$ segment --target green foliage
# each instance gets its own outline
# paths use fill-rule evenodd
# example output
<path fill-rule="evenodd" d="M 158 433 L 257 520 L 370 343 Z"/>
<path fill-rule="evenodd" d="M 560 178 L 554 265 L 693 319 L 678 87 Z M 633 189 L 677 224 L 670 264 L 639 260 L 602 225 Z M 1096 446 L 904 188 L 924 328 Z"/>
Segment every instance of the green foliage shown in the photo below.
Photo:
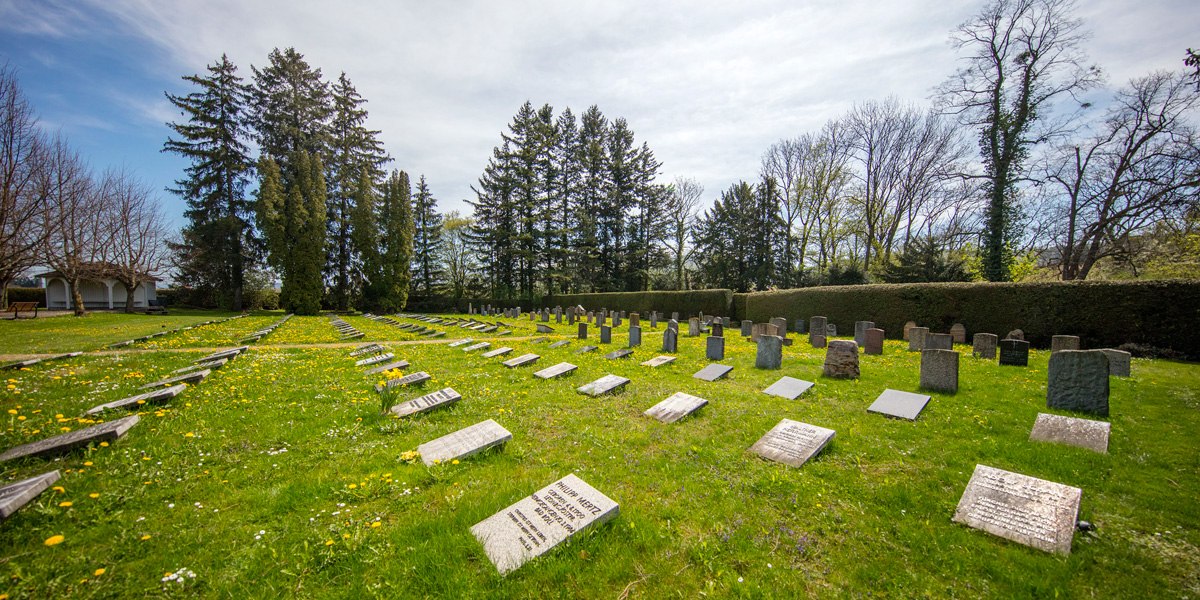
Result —
<path fill-rule="evenodd" d="M 402 171 L 394 171 L 384 184 L 378 208 L 378 220 L 380 226 L 378 250 L 367 255 L 372 261 L 377 260 L 377 264 L 369 264 L 366 268 L 367 278 L 363 301 L 365 307 L 382 312 L 394 312 L 403 310 L 407 302 L 411 273 L 414 230 L 411 191 L 408 175 Z"/>
<path fill-rule="evenodd" d="M 413 202 L 414 226 L 414 259 L 413 268 L 414 274 L 413 291 L 426 296 L 432 295 L 442 287 L 444 274 L 440 261 L 443 245 L 442 235 L 443 217 L 437 210 L 437 201 L 429 190 L 423 174 L 419 179 Z"/>
<path fill-rule="evenodd" d="M 734 295 L 732 291 L 727 289 L 708 289 L 691 291 L 660 291 L 569 294 L 543 298 L 541 305 L 547 307 L 560 306 L 567 307 L 580 305 L 589 310 L 597 310 L 604 308 L 611 310 L 624 310 L 628 312 L 637 312 L 647 318 L 651 310 L 657 310 L 668 315 L 672 312 L 678 312 L 682 315 L 694 315 L 701 312 L 707 315 L 732 315 L 730 307 Z"/>
<path fill-rule="evenodd" d="M 270 158 L 261 159 L 259 170 L 263 177 L 258 194 L 258 224 L 264 235 L 268 250 L 268 261 L 282 279 L 280 303 L 287 311 L 299 314 L 315 314 L 319 312 L 323 288 L 321 272 L 325 256 L 325 183 L 320 159 L 299 150 L 290 157 L 286 183 L 277 164 Z"/>
<path fill-rule="evenodd" d="M 777 259 L 774 246 L 780 241 L 784 226 L 779 217 L 779 202 L 773 179 L 768 179 L 755 188 L 745 181 L 731 186 L 698 221 L 695 232 L 696 260 L 699 266 L 699 276 L 707 286 L 731 288 L 739 292 L 768 289 L 772 283 Z"/>
<path fill-rule="evenodd" d="M 44 288 L 32 287 L 25 287 L 9 286 L 7 289 L 7 299 L 9 304 L 20 302 L 37 302 L 39 307 L 45 308 L 46 295 Z"/>
<path fill-rule="evenodd" d="M 895 261 L 886 265 L 881 275 L 882 280 L 889 283 L 910 283 L 970 281 L 971 277 L 962 258 L 955 257 L 945 250 L 933 238 L 919 237 L 914 240 L 905 251 L 895 256 Z"/>
<path fill-rule="evenodd" d="M 253 66 L 254 82 L 251 94 L 254 108 L 253 125 L 261 153 L 285 164 L 298 151 L 304 151 L 310 156 L 328 156 L 331 143 L 330 119 L 334 111 L 328 84 L 322 80 L 320 69 L 313 69 L 293 47 L 282 51 L 275 47 L 268 56 L 268 64 L 261 69 Z M 286 172 L 289 165 L 281 164 Z"/>

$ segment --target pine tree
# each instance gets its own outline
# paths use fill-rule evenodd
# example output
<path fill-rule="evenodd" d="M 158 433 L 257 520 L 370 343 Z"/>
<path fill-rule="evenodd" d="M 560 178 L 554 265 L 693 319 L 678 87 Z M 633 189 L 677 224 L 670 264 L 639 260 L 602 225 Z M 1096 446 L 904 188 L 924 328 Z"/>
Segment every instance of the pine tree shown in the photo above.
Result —
<path fill-rule="evenodd" d="M 774 243 L 783 225 L 777 214 L 777 200 L 772 197 L 771 180 L 766 180 L 756 189 L 744 181 L 731 186 L 700 219 L 694 233 L 701 279 L 711 287 L 727 287 L 739 292 L 767 289 L 772 281 L 774 260 Z"/>
<path fill-rule="evenodd" d="M 394 171 L 383 186 L 378 215 L 381 228 L 380 251 L 380 266 L 377 280 L 368 282 L 367 288 L 371 293 L 366 299 L 367 304 L 384 312 L 402 311 L 407 302 L 411 277 L 414 230 L 409 176 L 403 171 Z"/>
<path fill-rule="evenodd" d="M 575 208 L 576 224 L 576 234 L 572 244 L 574 248 L 574 265 L 577 276 L 577 291 L 595 291 L 609 289 L 604 285 L 603 276 L 600 224 L 603 217 L 600 213 L 608 198 L 610 184 L 607 153 L 608 121 L 594 104 L 585 111 L 581 119 L 577 162 L 579 166 L 580 180 L 579 200 Z"/>
<path fill-rule="evenodd" d="M 578 289 L 571 263 L 574 253 L 571 243 L 575 222 L 574 210 L 578 203 L 580 190 L 579 129 L 576 119 L 570 108 L 565 108 L 554 123 L 555 139 L 550 152 L 551 159 L 557 170 L 557 178 L 548 191 L 549 195 L 546 204 L 546 245 L 543 251 L 547 265 L 546 284 L 547 293 L 552 296 L 557 293 L 568 293 L 573 289 Z"/>
<path fill-rule="evenodd" d="M 324 261 L 325 231 L 325 181 L 320 159 L 301 150 L 293 153 L 288 162 L 288 169 L 284 172 L 272 158 L 261 158 L 259 167 L 262 178 L 258 195 L 258 222 L 266 240 L 269 264 L 280 274 L 282 280 L 280 303 L 287 311 L 309 315 L 319 313 L 323 288 L 321 272 Z"/>
<path fill-rule="evenodd" d="M 253 124 L 261 153 L 276 160 L 284 172 L 288 171 L 286 162 L 298 151 L 304 151 L 311 156 L 328 156 L 330 145 L 330 119 L 333 109 L 328 85 L 322 80 L 320 69 L 313 69 L 293 47 L 282 51 L 276 48 L 268 56 L 269 64 L 261 69 L 252 66 L 255 81 L 252 94 L 254 108 Z"/>
<path fill-rule="evenodd" d="M 424 175 L 419 178 L 416 195 L 413 200 L 414 234 L 414 262 L 413 269 L 415 276 L 413 288 L 425 297 L 432 296 L 443 283 L 443 271 L 440 260 L 442 245 L 441 235 L 443 219 L 441 214 L 436 211 L 437 202 L 429 190 Z"/>
<path fill-rule="evenodd" d="M 353 247 L 357 248 L 359 253 L 359 261 L 358 271 L 363 279 L 360 292 L 363 308 L 378 308 L 377 300 L 382 294 L 383 263 L 382 240 L 379 228 L 380 222 L 379 214 L 381 201 L 376 192 L 376 184 L 369 170 L 364 168 L 352 193 L 353 200 L 350 216 L 350 234 Z"/>
<path fill-rule="evenodd" d="M 186 200 L 188 224 L 182 229 L 182 243 L 174 245 L 179 273 L 178 281 L 204 295 L 217 298 L 221 304 L 235 310 L 242 310 L 246 273 L 258 260 L 260 245 L 252 225 L 254 206 L 244 192 L 253 168 L 245 141 L 248 134 L 246 102 L 249 90 L 226 55 L 207 67 L 208 74 L 182 77 L 200 89 L 183 96 L 166 94 L 167 99 L 182 112 L 184 122 L 167 124 L 178 137 L 169 137 L 162 151 L 178 154 L 192 161 L 172 191 Z"/>

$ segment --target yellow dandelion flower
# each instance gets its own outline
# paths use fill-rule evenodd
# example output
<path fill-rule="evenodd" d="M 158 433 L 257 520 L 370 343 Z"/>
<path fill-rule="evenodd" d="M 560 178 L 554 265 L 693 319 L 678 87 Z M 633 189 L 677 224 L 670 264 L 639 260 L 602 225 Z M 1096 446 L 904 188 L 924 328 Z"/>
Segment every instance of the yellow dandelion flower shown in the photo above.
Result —
<path fill-rule="evenodd" d="M 89 461 L 87 461 L 82 464 L 85 466 L 89 466 L 87 467 L 93 466 L 93 462 Z"/>
<path fill-rule="evenodd" d="M 59 493 L 65 493 L 65 489 L 61 486 L 55 486 L 51 489 Z"/>
<path fill-rule="evenodd" d="M 96 499 L 100 497 L 100 494 L 98 493 L 93 493 L 89 494 L 89 497 L 93 499 Z"/>
<path fill-rule="evenodd" d="M 71 507 L 74 503 L 70 501 L 64 501 L 59 503 L 59 507 Z"/>
<path fill-rule="evenodd" d="M 381 527 L 382 523 L 378 521 L 376 521 L 371 523 L 370 527 L 372 528 L 376 528 Z"/>
<path fill-rule="evenodd" d="M 452 466 L 453 465 L 455 465 L 459 464 L 460 461 L 456 459 L 455 459 L 451 461 Z"/>
<path fill-rule="evenodd" d="M 44 541 L 44 545 L 49 546 L 53 546 L 57 545 L 61 543 L 65 540 L 65 536 L 58 534 L 60 535 L 55 535 L 48 538 Z"/>
<path fill-rule="evenodd" d="M 334 541 L 332 540 L 326 540 L 325 545 L 328 546 L 332 546 L 334 543 Z"/>
<path fill-rule="evenodd" d="M 94 577 L 98 577 L 102 575 L 106 572 L 106 568 L 99 568 L 94 571 Z"/>
<path fill-rule="evenodd" d="M 140 540 L 143 541 L 145 541 L 151 539 L 152 536 L 148 534 L 144 534 L 146 535 L 141 536 Z"/>

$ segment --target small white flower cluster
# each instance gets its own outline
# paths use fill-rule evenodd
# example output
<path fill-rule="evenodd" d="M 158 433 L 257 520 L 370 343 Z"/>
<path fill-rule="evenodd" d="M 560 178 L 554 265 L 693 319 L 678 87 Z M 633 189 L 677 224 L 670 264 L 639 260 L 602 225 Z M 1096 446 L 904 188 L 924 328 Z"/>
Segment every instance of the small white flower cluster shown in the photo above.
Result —
<path fill-rule="evenodd" d="M 284 447 L 277 449 L 272 448 L 267 450 L 266 454 L 272 456 L 287 452 L 289 448 Z"/>
<path fill-rule="evenodd" d="M 165 583 L 172 582 L 177 582 L 183 585 L 189 579 L 195 579 L 197 574 L 185 567 L 176 570 L 175 571 L 164 576 L 161 581 Z"/>
<path fill-rule="evenodd" d="M 266 530 L 261 530 L 255 535 L 254 539 L 257 540 L 261 540 L 262 536 L 266 534 Z"/>

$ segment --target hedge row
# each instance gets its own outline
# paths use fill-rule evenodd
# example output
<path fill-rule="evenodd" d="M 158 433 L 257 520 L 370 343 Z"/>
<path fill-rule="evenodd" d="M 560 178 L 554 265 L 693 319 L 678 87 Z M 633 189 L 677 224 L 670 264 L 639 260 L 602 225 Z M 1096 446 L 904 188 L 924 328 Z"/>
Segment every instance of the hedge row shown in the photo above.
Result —
<path fill-rule="evenodd" d="M 561 295 L 543 298 L 542 306 L 549 308 L 556 306 L 564 307 L 579 305 L 589 310 L 606 309 L 647 314 L 653 309 L 669 315 L 673 312 L 679 312 L 682 317 L 700 313 L 723 316 L 730 315 L 733 292 L 727 289 L 711 289 L 694 291 L 658 291 Z"/>
<path fill-rule="evenodd" d="M 9 303 L 22 302 L 38 302 L 37 306 L 41 308 L 46 308 L 46 293 L 43 288 L 31 287 L 21 287 L 11 286 L 7 288 L 7 298 Z"/>
<path fill-rule="evenodd" d="M 1014 329 L 1022 329 L 1027 340 L 1037 347 L 1048 347 L 1053 334 L 1078 335 L 1084 348 L 1116 347 L 1128 343 L 1167 348 L 1191 357 L 1200 357 L 1200 282 L 1191 280 L 1159 281 L 1012 283 L 937 283 L 819 287 L 748 294 L 744 317 L 762 323 L 773 317 L 806 320 L 815 315 L 825 316 L 844 335 L 853 332 L 854 322 L 867 319 L 886 331 L 887 338 L 901 339 L 903 325 L 910 320 L 935 332 L 947 332 L 953 323 L 963 323 L 970 338 L 976 332 L 994 333 L 1001 336 Z"/>

